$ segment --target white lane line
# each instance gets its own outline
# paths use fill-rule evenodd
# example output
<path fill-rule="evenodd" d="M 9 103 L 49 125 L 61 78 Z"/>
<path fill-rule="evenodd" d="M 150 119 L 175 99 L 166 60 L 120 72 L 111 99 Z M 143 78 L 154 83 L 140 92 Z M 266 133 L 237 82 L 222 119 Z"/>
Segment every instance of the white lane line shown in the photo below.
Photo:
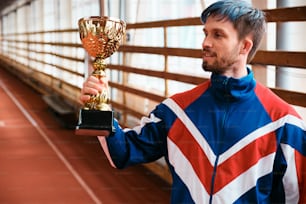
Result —
<path fill-rule="evenodd" d="M 19 109 L 36 129 L 60 159 L 64 164 L 79 183 L 83 188 L 89 195 L 95 203 L 99 204 L 102 203 L 99 199 L 91 189 L 81 177 L 69 162 L 64 156 L 61 152 L 54 144 L 49 138 L 45 132 L 39 127 L 37 123 L 32 117 L 19 102 L 1 80 L 0 82 L 0 86 L 11 99 Z"/>

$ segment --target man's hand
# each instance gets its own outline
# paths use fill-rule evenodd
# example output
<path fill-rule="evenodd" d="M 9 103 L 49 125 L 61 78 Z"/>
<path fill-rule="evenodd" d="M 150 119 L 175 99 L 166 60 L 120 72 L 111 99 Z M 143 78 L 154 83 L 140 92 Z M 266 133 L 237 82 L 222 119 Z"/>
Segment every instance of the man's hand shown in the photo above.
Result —
<path fill-rule="evenodd" d="M 90 95 L 96 95 L 104 90 L 106 90 L 107 92 L 108 86 L 108 81 L 106 77 L 96 78 L 98 77 L 93 76 L 89 76 L 83 84 L 83 87 L 81 91 L 80 100 L 82 104 L 85 104 L 89 99 L 90 101 Z"/>

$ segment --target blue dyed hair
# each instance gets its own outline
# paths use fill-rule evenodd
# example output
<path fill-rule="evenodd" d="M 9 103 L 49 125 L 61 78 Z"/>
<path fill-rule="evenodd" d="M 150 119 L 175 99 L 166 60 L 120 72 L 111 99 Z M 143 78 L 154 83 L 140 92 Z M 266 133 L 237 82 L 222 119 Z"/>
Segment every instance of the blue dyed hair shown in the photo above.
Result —
<path fill-rule="evenodd" d="M 212 16 L 213 17 L 219 18 L 219 20 L 228 20 L 233 23 L 234 27 L 238 33 L 239 40 L 243 39 L 247 35 L 251 34 L 253 41 L 253 46 L 249 54 L 248 58 L 248 62 L 250 62 L 257 50 L 266 28 L 266 21 L 264 12 L 258 9 L 252 7 L 252 5 L 242 0 L 221 0 L 214 3 L 204 10 L 201 15 L 201 21 L 205 24 L 208 17 Z"/>

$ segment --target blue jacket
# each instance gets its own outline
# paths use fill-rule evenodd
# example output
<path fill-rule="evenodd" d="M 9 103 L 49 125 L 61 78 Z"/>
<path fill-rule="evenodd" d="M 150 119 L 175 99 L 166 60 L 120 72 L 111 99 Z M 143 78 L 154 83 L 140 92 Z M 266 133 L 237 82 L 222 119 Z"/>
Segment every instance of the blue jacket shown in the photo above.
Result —
<path fill-rule="evenodd" d="M 248 75 L 240 79 L 229 78 L 212 73 L 211 79 L 188 91 L 174 95 L 161 103 L 152 111 L 149 117 L 142 118 L 140 126 L 130 129 L 121 129 L 115 120 L 116 133 L 106 138 L 107 150 L 111 161 L 118 168 L 124 168 L 131 165 L 153 161 L 162 157 L 166 159 L 173 178 L 172 188 L 171 203 L 265 203 L 306 203 L 306 124 L 291 106 L 286 103 L 267 88 L 255 81 L 252 71 L 248 69 Z"/>

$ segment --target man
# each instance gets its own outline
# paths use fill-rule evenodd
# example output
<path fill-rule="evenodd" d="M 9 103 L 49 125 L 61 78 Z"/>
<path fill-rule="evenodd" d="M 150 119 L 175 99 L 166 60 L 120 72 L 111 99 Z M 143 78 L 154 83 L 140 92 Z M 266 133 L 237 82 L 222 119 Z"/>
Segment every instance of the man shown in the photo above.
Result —
<path fill-rule="evenodd" d="M 173 178 L 171 202 L 176 203 L 306 203 L 306 124 L 292 107 L 275 95 L 267 88 L 255 81 L 251 69 L 247 68 L 247 64 L 254 56 L 265 30 L 265 17 L 263 12 L 242 1 L 225 0 L 216 2 L 203 11 L 201 19 L 204 24 L 203 59 L 203 69 L 212 72 L 211 79 L 189 91 L 177 94 L 164 101 L 155 108 L 148 117 L 144 117 L 138 127 L 123 130 L 119 127 L 118 122 L 114 121 L 116 132 L 108 136 L 98 136 L 99 140 L 112 165 L 118 168 L 124 168 L 131 165 L 153 161 L 164 156 L 168 164 Z M 89 77 L 84 84 L 80 100 L 84 102 L 89 99 L 88 94 L 96 94 L 103 89 L 107 88 L 107 80 Z"/>

